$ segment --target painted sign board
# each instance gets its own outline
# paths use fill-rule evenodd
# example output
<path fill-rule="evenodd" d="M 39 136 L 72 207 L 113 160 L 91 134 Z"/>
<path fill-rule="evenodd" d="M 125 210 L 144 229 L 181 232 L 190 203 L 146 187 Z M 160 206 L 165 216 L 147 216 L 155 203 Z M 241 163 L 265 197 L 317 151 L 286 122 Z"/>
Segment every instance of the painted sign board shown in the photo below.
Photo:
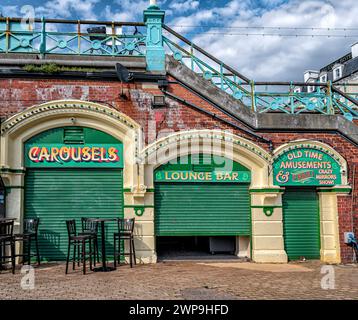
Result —
<path fill-rule="evenodd" d="M 96 167 L 117 168 L 123 168 L 123 144 L 91 144 L 79 145 L 51 144 L 25 144 L 25 167 L 39 168 L 43 167 L 50 168 L 58 168 L 60 167 L 64 168 L 83 167 L 92 168 Z"/>
<path fill-rule="evenodd" d="M 192 183 L 203 182 L 228 183 L 234 183 L 232 182 L 241 183 L 247 183 L 251 181 L 251 176 L 249 171 L 215 171 L 208 172 L 192 171 L 159 171 L 155 173 L 155 182 L 188 182 Z"/>
<path fill-rule="evenodd" d="M 323 151 L 312 148 L 297 148 L 297 149 L 286 151 L 275 160 L 273 165 L 274 183 L 275 185 L 284 186 L 332 186 L 341 184 L 341 175 L 339 163 L 332 157 Z"/>

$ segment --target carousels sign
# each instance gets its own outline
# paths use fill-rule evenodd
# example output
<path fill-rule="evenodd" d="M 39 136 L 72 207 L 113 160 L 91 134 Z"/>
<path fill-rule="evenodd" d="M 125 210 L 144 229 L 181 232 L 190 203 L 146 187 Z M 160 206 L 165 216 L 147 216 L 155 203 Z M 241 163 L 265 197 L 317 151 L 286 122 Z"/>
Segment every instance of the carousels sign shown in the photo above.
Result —
<path fill-rule="evenodd" d="M 274 183 L 281 186 L 331 186 L 341 184 L 340 164 L 333 158 L 325 152 L 311 148 L 299 148 L 292 150 L 286 151 L 275 160 L 273 165 Z"/>
<path fill-rule="evenodd" d="M 42 145 L 34 144 L 32 145 L 26 145 L 25 150 L 25 166 L 30 167 L 102 167 L 123 168 L 123 144 L 96 144 L 76 146 L 66 145 L 54 145 L 46 144 Z"/>

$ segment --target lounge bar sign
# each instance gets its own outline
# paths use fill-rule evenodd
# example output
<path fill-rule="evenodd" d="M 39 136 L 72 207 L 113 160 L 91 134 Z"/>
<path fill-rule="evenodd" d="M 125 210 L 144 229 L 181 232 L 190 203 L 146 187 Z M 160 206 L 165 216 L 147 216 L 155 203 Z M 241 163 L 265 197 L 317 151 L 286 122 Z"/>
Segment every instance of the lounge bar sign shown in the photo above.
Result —
<path fill-rule="evenodd" d="M 331 186 L 341 184 L 340 164 L 333 158 L 325 152 L 311 148 L 297 148 L 299 149 L 290 150 L 282 154 L 275 160 L 273 165 L 274 183 L 281 186 Z"/>
<path fill-rule="evenodd" d="M 155 182 L 190 182 L 194 183 L 201 182 L 229 183 L 237 182 L 242 183 L 248 183 L 251 179 L 250 172 L 246 171 L 214 171 L 210 172 L 182 171 L 159 171 L 155 173 Z"/>
<path fill-rule="evenodd" d="M 25 163 L 26 167 L 87 167 L 92 168 L 96 167 L 119 168 L 123 168 L 123 144 L 104 144 L 78 145 L 61 145 L 45 144 L 41 145 L 35 144 L 30 144 L 25 146 Z"/>

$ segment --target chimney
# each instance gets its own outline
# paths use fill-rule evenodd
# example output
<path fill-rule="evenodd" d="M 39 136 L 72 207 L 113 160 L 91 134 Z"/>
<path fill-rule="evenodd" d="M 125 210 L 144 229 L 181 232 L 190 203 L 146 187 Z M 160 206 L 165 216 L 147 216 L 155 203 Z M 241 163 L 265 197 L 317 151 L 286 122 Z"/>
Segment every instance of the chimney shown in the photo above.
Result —
<path fill-rule="evenodd" d="M 354 43 L 351 47 L 352 59 L 356 58 L 357 56 L 358 58 L 358 42 Z"/>

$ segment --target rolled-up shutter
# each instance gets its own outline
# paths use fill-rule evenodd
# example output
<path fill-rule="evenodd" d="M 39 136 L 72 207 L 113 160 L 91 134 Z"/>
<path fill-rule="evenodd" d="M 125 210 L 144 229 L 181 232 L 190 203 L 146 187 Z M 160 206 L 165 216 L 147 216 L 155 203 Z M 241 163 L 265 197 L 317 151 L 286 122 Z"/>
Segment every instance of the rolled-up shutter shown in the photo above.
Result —
<path fill-rule="evenodd" d="M 26 173 L 25 186 L 25 218 L 40 218 L 39 232 L 40 252 L 41 258 L 45 260 L 65 260 L 67 252 L 68 238 L 65 220 L 76 219 L 78 230 L 79 232 L 81 228 L 81 217 L 123 217 L 123 185 L 122 170 L 118 169 L 88 169 L 28 169 Z M 110 256 L 112 252 L 113 234 L 115 223 L 114 223 L 106 223 L 107 229 L 107 249 Z"/>
<path fill-rule="evenodd" d="M 313 189 L 305 189 L 287 188 L 283 196 L 283 209 L 284 231 L 284 237 L 285 249 L 289 259 L 294 260 L 304 256 L 307 259 L 320 259 L 320 238 L 319 215 L 319 206 L 317 192 Z"/>
<path fill-rule="evenodd" d="M 244 184 L 186 183 L 157 183 L 155 186 L 155 219 L 156 235 L 161 236 L 219 236 L 249 235 L 251 230 L 250 225 L 250 199 L 249 195 L 248 184 Z"/>

